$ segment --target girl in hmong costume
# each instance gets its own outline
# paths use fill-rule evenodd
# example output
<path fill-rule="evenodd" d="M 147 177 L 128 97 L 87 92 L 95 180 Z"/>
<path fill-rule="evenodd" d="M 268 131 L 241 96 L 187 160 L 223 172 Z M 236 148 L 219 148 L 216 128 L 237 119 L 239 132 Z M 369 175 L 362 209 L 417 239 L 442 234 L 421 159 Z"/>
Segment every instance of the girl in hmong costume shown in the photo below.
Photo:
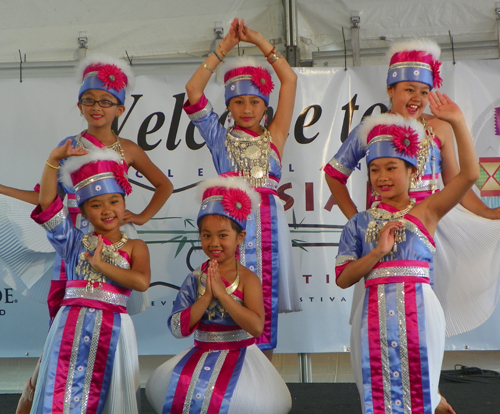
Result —
<path fill-rule="evenodd" d="M 67 278 L 63 300 L 49 331 L 43 352 L 31 413 L 36 414 L 62 413 L 113 414 L 138 414 L 136 393 L 140 385 L 136 339 L 133 324 L 125 308 L 132 290 L 145 291 L 150 283 L 149 252 L 143 240 L 131 240 L 119 229 L 125 214 L 125 195 L 131 191 L 120 156 L 113 150 L 95 150 L 89 152 L 82 147 L 73 149 L 69 139 L 64 145 L 54 149 L 47 160 L 40 184 L 40 202 L 31 217 L 45 228 L 49 241 L 65 262 Z M 67 186 L 73 185 L 77 203 L 83 215 L 93 226 L 95 232 L 85 234 L 74 226 L 68 212 L 57 195 L 57 175 L 60 161 L 70 156 L 76 156 L 66 161 L 61 169 L 63 183 Z"/>
<path fill-rule="evenodd" d="M 500 290 L 500 256 L 498 252 L 500 248 L 500 209 L 487 207 L 471 189 L 455 208 L 450 211 L 439 224 L 435 237 L 438 248 L 434 263 L 435 269 L 435 280 L 431 280 L 445 313 L 447 336 L 453 336 L 476 328 L 488 319 L 496 307 Z M 387 92 L 391 102 L 391 111 L 408 119 L 415 119 L 424 126 L 425 134 L 418 156 L 418 172 L 410 184 L 410 195 L 418 203 L 439 190 L 440 175 L 445 186 L 459 171 L 454 149 L 453 126 L 439 117 L 424 113 L 428 102 L 430 90 L 441 87 L 442 81 L 440 74 L 440 47 L 429 39 L 414 39 L 404 42 L 395 42 L 387 54 L 390 60 L 387 78 Z M 355 128 L 325 168 L 326 180 L 339 207 L 349 220 L 358 211 L 347 190 L 346 183 L 356 166 L 366 154 L 367 149 L 359 135 L 359 128 Z M 357 306 L 363 287 L 356 285 L 354 292 L 353 312 Z M 377 198 L 369 195 L 368 206 Z"/>
<path fill-rule="evenodd" d="M 186 85 L 188 100 L 184 106 L 186 112 L 205 140 L 210 150 L 217 173 L 223 176 L 242 176 L 261 196 L 261 206 L 250 219 L 245 244 L 240 245 L 240 257 L 242 264 L 258 275 L 262 283 L 265 312 L 265 322 L 264 331 L 257 341 L 260 348 L 268 351 L 270 357 L 277 343 L 278 312 L 287 312 L 300 310 L 291 252 L 291 241 L 282 203 L 277 196 L 277 192 L 281 175 L 281 158 L 289 130 L 294 105 L 297 77 L 287 62 L 261 34 L 248 28 L 243 20 L 234 19 L 229 32 L 216 49 L 197 70 Z M 225 104 L 235 125 L 227 129 L 219 123 L 219 119 L 203 92 L 214 70 L 240 41 L 252 43 L 259 48 L 272 66 L 280 81 L 279 99 L 274 119 L 268 128 L 259 123 L 267 117 L 269 96 L 274 87 L 269 70 L 259 66 L 252 59 L 241 59 L 232 67 L 229 63 L 224 76 L 225 88 Z"/>
<path fill-rule="evenodd" d="M 188 275 L 181 287 L 167 323 L 174 337 L 183 338 L 194 333 L 194 345 L 166 362 L 153 372 L 146 386 L 147 397 L 157 413 L 222 413 L 269 414 L 288 413 L 291 407 L 291 397 L 286 385 L 271 363 L 255 344 L 255 338 L 260 335 L 264 327 L 264 309 L 261 284 L 257 276 L 241 264 L 236 256 L 237 247 L 244 240 L 247 226 L 247 219 L 259 201 L 259 195 L 250 188 L 243 179 L 236 178 L 216 178 L 203 183 L 201 189 L 203 199 L 198 220 L 202 248 L 210 260 Z"/>
<path fill-rule="evenodd" d="M 155 189 L 151 200 L 141 213 L 135 214 L 126 210 L 122 228 L 130 238 L 138 238 L 133 224 L 142 225 L 158 212 L 172 192 L 173 187 L 169 180 L 151 161 L 144 151 L 132 141 L 118 137 L 113 130 L 113 124 L 125 111 L 125 101 L 127 89 L 133 82 L 133 74 L 129 65 L 122 60 L 103 55 L 93 55 L 79 63 L 77 79 L 81 85 L 78 94 L 78 107 L 87 124 L 87 129 L 75 136 L 69 138 L 73 147 L 82 147 L 88 150 L 102 149 L 112 149 L 119 155 L 122 163 L 126 169 L 132 167 L 144 176 Z M 5 282 L 28 297 L 38 301 L 47 301 L 51 320 L 57 313 L 64 295 L 67 276 L 64 261 L 49 248 L 32 249 L 27 247 L 25 239 L 20 238 L 18 228 L 22 228 L 24 237 L 34 237 L 30 220 L 16 219 L 15 226 L 10 223 L 11 218 L 7 212 L 11 210 L 27 210 L 26 206 L 2 196 L 0 200 L 0 221 L 4 229 L 0 252 L 2 276 Z M 72 186 L 66 186 L 59 181 L 57 190 L 59 197 L 66 200 L 69 215 L 74 225 L 85 233 L 89 232 L 89 221 L 81 215 Z M 0 193 L 33 204 L 38 204 L 38 184 L 33 191 L 25 191 L 0 185 Z M 26 383 L 18 407 L 18 413 L 28 413 L 37 379 L 37 368 L 32 377 Z M 148 305 L 147 293 L 133 292 L 127 304 L 127 310 L 131 315 L 144 311 Z M 40 263 L 45 263 L 44 272 L 40 271 Z M 59 143 L 60 147 L 66 143 L 66 139 Z M 52 277 L 49 290 L 47 284 Z"/>
<path fill-rule="evenodd" d="M 351 336 L 351 361 L 365 414 L 406 413 L 413 412 L 432 414 L 442 399 L 437 391 L 444 349 L 445 323 L 441 306 L 430 285 L 432 264 L 435 247 L 433 239 L 438 221 L 462 199 L 478 177 L 478 169 L 473 146 L 464 118 L 459 108 L 445 95 L 430 93 L 430 107 L 433 113 L 453 126 L 458 147 L 461 170 L 441 191 L 416 204 L 408 193 L 410 181 L 417 173 L 419 143 L 424 137 L 424 130 L 418 122 L 389 114 L 372 117 L 362 124 L 359 133 L 368 149 L 366 157 L 371 185 L 380 194 L 381 200 L 369 210 L 355 215 L 349 221 L 342 232 L 336 264 L 337 284 L 345 289 L 364 278 L 364 296 L 354 314 Z"/>

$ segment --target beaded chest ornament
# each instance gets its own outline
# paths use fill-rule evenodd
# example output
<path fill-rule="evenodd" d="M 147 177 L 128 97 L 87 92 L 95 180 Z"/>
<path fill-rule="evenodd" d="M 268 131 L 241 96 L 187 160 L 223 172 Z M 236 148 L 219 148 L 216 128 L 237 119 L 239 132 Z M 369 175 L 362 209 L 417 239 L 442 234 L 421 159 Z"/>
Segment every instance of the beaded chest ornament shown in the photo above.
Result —
<path fill-rule="evenodd" d="M 369 223 L 365 237 L 365 241 L 369 243 L 378 241 L 379 239 L 380 230 L 390 221 L 400 221 L 403 225 L 395 229 L 394 234 L 394 245 L 391 253 L 397 252 L 397 244 L 406 241 L 406 220 L 401 220 L 415 205 L 415 199 L 410 198 L 410 204 L 403 210 L 392 213 L 378 208 L 379 202 L 375 203 L 370 212 L 372 219 Z"/>
<path fill-rule="evenodd" d="M 265 130 L 263 134 L 257 138 L 243 132 L 244 135 L 238 136 L 240 131 L 232 129 L 228 131 L 225 143 L 228 153 L 229 158 L 234 169 L 253 187 L 260 187 L 264 186 L 269 175 L 270 164 L 269 157 L 271 150 L 270 144 L 271 138 L 269 131 Z"/>
<path fill-rule="evenodd" d="M 79 256 L 79 260 L 76 269 L 76 273 L 84 277 L 88 282 L 86 289 L 92 291 L 96 288 L 102 288 L 102 283 L 106 282 L 106 276 L 94 269 L 86 257 L 86 252 L 82 252 Z M 107 263 L 117 266 L 118 264 L 118 259 L 122 256 L 117 252 L 128 242 L 128 237 L 125 232 L 121 232 L 121 239 L 117 242 L 111 245 L 104 245 L 102 251 L 102 260 Z M 98 241 L 98 237 L 92 234 L 86 234 L 82 239 L 82 243 L 86 249 L 87 252 L 95 252 Z M 97 287 L 94 286 L 98 283 Z"/>

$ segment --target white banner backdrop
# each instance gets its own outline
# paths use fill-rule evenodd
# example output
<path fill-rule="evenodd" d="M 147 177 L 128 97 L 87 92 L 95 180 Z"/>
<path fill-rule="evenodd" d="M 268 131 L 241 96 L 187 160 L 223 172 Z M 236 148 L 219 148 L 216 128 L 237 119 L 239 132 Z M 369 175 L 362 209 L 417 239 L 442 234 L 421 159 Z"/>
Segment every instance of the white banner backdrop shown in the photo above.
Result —
<path fill-rule="evenodd" d="M 337 69 L 298 68 L 298 92 L 290 134 L 284 153 L 280 195 L 284 202 L 291 231 L 302 312 L 280 315 L 278 352 L 340 352 L 349 350 L 349 322 L 352 291 L 339 289 L 335 284 L 334 260 L 344 217 L 332 202 L 321 168 L 337 150 L 345 133 L 360 122 L 363 115 L 372 111 L 376 113 L 389 104 L 385 91 L 386 67 L 360 67 L 347 70 Z M 121 117 L 121 136 L 139 143 L 174 184 L 176 191 L 155 219 L 138 229 L 141 237 L 149 243 L 152 263 L 152 286 L 149 290 L 151 305 L 143 314 L 133 316 L 141 355 L 175 354 L 192 343 L 192 339 L 175 340 L 165 325 L 177 291 L 188 271 L 206 260 L 199 247 L 195 224 L 198 208 L 194 184 L 215 174 L 209 151 L 180 108 L 185 98 L 183 87 L 189 77 L 189 73 L 183 76 L 138 76 L 132 98 L 127 101 L 127 117 Z M 29 190 L 36 183 L 48 153 L 64 137 L 78 133 L 86 127 L 76 107 L 77 84 L 71 79 L 28 79 L 21 82 L 14 80 L 0 80 L 0 117 L 2 128 L 0 163 L 0 183 Z M 500 61 L 477 62 L 446 63 L 443 68 L 444 91 L 459 103 L 473 132 L 478 156 L 491 164 L 500 161 L 500 139 L 495 133 L 495 107 L 500 105 Z M 30 301 L 0 281 L 0 357 L 13 357 L 40 354 L 46 333 L 48 317 L 46 305 Z M 447 349 L 500 349 L 500 311 L 498 310 L 485 324 L 472 332 L 447 339 Z M 130 210 L 139 212 L 151 197 L 150 185 L 132 169 L 129 177 L 137 183 L 127 202 Z M 366 169 L 362 162 L 348 184 L 359 208 L 365 208 Z M 221 115 L 224 110 L 222 85 L 214 81 L 207 87 L 206 94 Z M 492 205 L 499 205 L 496 190 L 500 189 L 493 172 L 488 183 L 485 201 Z M 275 95 L 271 100 L 271 107 L 277 103 Z"/>

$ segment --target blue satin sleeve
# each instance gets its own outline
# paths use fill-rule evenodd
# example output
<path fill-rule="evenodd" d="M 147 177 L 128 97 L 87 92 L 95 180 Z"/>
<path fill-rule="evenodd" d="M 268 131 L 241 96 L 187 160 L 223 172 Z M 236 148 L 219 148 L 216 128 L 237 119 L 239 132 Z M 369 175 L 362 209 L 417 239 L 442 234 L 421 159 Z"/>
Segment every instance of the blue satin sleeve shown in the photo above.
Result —
<path fill-rule="evenodd" d="M 362 212 L 352 217 L 345 226 L 341 234 L 336 262 L 336 266 L 344 264 L 347 262 L 359 259 L 363 254 L 362 250 L 363 242 L 360 237 L 365 237 L 359 233 L 358 221 Z"/>
<path fill-rule="evenodd" d="M 334 156 L 329 162 L 330 165 L 337 170 L 348 177 L 352 174 L 358 164 L 366 155 L 366 145 L 360 141 L 359 134 L 358 134 L 360 126 L 358 125 L 352 130 L 347 138 Z"/>
<path fill-rule="evenodd" d="M 214 165 L 218 174 L 221 174 L 228 171 L 227 152 L 225 145 L 225 139 L 228 131 L 219 122 L 219 116 L 213 110 L 212 105 L 208 102 L 204 110 L 197 112 L 201 116 L 197 119 L 191 118 L 193 123 L 199 131 L 206 143 L 211 153 Z"/>
<path fill-rule="evenodd" d="M 191 307 L 196 302 L 197 286 L 197 280 L 193 273 L 190 273 L 184 281 L 176 297 L 172 311 L 167 321 L 169 329 L 174 336 L 178 338 L 184 337 L 185 336 L 180 334 L 180 316 L 181 312 Z"/>

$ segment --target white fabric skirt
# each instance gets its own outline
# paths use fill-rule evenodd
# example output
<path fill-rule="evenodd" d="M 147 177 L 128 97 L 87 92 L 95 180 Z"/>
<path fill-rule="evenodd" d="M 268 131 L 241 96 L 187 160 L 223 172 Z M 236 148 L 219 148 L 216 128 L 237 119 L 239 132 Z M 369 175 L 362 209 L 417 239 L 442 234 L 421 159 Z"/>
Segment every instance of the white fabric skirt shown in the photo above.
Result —
<path fill-rule="evenodd" d="M 285 383 L 272 364 L 256 345 L 251 345 L 247 350 L 244 363 L 229 406 L 228 414 L 287 414 L 291 408 L 291 395 Z M 189 348 L 162 364 L 152 373 L 146 385 L 146 395 L 151 405 L 158 414 L 162 412 L 169 383 L 174 367 L 191 348 Z"/>
<path fill-rule="evenodd" d="M 441 219 L 436 231 L 435 240 L 437 249 L 434 261 L 434 288 L 443 308 L 446 321 L 446 336 L 452 336 L 469 331 L 481 325 L 490 317 L 496 306 L 500 290 L 500 220 L 490 220 L 482 218 L 472 213 L 459 204 Z"/>
<path fill-rule="evenodd" d="M 440 399 L 438 392 L 439 381 L 444 350 L 445 342 L 445 322 L 443 312 L 440 303 L 429 284 L 422 284 L 423 289 L 425 312 L 426 341 L 427 346 L 430 380 L 430 386 L 432 391 L 431 398 L 433 412 L 439 403 Z M 364 297 L 363 295 L 354 314 L 352 324 L 350 345 L 351 347 L 351 363 L 356 383 L 360 396 L 363 413 L 364 413 L 364 395 L 361 356 L 361 325 Z"/>

